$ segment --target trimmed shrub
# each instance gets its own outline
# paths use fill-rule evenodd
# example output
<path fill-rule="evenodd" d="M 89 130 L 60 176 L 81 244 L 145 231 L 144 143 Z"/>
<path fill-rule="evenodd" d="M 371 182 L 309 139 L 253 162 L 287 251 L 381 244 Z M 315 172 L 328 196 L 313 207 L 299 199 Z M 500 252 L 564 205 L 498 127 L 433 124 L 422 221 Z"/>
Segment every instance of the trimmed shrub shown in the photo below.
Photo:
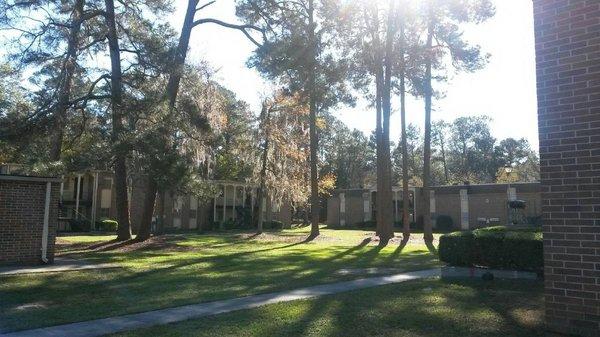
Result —
<path fill-rule="evenodd" d="M 452 230 L 453 226 L 454 225 L 453 220 L 450 216 L 446 215 L 438 215 L 436 219 L 436 226 L 438 230 L 443 231 L 448 231 Z"/>
<path fill-rule="evenodd" d="M 116 231 L 118 227 L 118 223 L 116 220 L 110 219 L 102 219 L 97 223 L 97 227 L 100 231 L 111 232 L 116 232 Z"/>
<path fill-rule="evenodd" d="M 70 231 L 75 232 L 89 232 L 91 229 L 90 222 L 86 220 L 78 220 L 72 219 L 69 221 L 69 225 Z"/>
<path fill-rule="evenodd" d="M 441 236 L 438 249 L 440 258 L 441 260 L 449 264 L 459 266 L 468 266 L 472 264 L 473 259 L 472 254 L 473 241 L 474 237 L 472 232 L 468 231 L 461 232 L 455 232 Z"/>
<path fill-rule="evenodd" d="M 498 226 L 468 231 L 451 233 L 444 235 L 440 238 L 439 251 L 440 259 L 450 265 L 463 266 L 482 266 L 492 268 L 540 271 L 543 267 L 543 248 L 542 233 L 534 228 L 521 228 L 513 229 L 502 226 Z"/>

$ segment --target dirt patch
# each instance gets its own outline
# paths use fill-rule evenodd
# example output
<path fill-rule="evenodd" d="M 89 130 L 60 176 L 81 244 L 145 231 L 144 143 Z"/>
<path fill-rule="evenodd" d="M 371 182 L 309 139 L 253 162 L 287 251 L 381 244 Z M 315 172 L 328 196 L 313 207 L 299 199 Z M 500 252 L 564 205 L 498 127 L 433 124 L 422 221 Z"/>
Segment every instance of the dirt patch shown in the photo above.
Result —
<path fill-rule="evenodd" d="M 179 245 L 177 243 L 186 239 L 184 235 L 163 235 L 161 236 L 154 236 L 145 241 L 141 242 L 135 240 L 119 241 L 114 240 L 108 241 L 84 243 L 74 243 L 58 238 L 56 243 L 57 247 L 58 255 L 64 255 L 83 252 L 101 252 L 105 251 L 120 252 L 128 252 L 146 250 L 177 251 L 187 251 L 194 250 L 196 247 Z"/>
<path fill-rule="evenodd" d="M 340 238 L 324 235 L 323 234 L 309 240 L 308 234 L 294 234 L 272 233 L 264 233 L 260 234 L 252 233 L 245 233 L 236 235 L 236 238 L 242 240 L 253 240 L 263 242 L 270 242 L 291 243 L 314 242 L 325 242 L 329 243 L 336 242 L 343 242 L 348 241 Z"/>

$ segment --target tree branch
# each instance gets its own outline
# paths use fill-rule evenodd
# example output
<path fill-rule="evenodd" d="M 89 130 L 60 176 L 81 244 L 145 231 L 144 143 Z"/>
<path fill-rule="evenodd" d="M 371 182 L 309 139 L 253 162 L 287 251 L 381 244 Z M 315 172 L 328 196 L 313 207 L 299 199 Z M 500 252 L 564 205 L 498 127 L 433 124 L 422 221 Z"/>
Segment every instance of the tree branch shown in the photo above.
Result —
<path fill-rule="evenodd" d="M 263 46 L 253 38 L 249 32 L 249 30 L 254 31 L 260 32 L 263 37 L 263 42 L 266 38 L 264 31 L 260 28 L 252 25 L 246 24 L 239 25 L 235 24 L 227 23 L 220 20 L 209 18 L 201 19 L 194 21 L 193 26 L 196 26 L 202 24 L 208 23 L 212 23 L 228 28 L 235 29 L 240 31 L 253 43 L 258 47 Z"/>
<path fill-rule="evenodd" d="M 217 1 L 216 0 L 212 0 L 214 1 L 211 1 L 195 9 L 195 13 L 196 12 L 200 11 L 213 4 Z"/>

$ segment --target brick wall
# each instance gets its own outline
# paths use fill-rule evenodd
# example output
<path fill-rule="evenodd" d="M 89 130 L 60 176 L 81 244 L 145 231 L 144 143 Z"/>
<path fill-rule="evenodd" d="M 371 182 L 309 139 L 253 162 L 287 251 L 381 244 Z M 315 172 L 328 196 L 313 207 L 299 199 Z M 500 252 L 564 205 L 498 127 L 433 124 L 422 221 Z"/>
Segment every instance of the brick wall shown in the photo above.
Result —
<path fill-rule="evenodd" d="M 546 299 L 546 318 L 549 329 L 561 332 L 593 336 L 600 335 L 600 0 L 534 0 L 534 9 L 536 41 L 540 146 L 544 231 Z"/>
<path fill-rule="evenodd" d="M 435 215 L 446 215 L 451 217 L 456 230 L 461 229 L 461 207 L 460 190 L 466 190 L 468 195 L 469 215 L 469 224 L 471 229 L 477 227 L 479 218 L 494 219 L 498 220 L 485 225 L 505 225 L 509 222 L 507 205 L 508 197 L 508 187 L 515 188 L 517 198 L 527 202 L 527 208 L 524 215 L 532 218 L 540 215 L 541 196 L 539 183 L 516 183 L 512 184 L 492 184 L 470 185 L 433 186 L 436 208 Z M 364 204 L 363 194 L 368 193 L 368 189 L 335 190 L 327 201 L 327 224 L 333 226 L 340 226 L 340 193 L 344 193 L 346 202 L 346 222 L 347 226 L 353 226 L 365 221 L 364 212 Z M 415 188 L 416 200 L 415 218 L 417 222 L 430 213 L 425 208 L 422 202 L 422 187 Z M 400 214 L 402 210 L 401 191 L 395 195 L 398 201 L 398 220 L 400 220 Z"/>
<path fill-rule="evenodd" d="M 41 256 L 42 238 L 46 190 L 46 182 L 39 178 L 26 178 L 14 181 L 15 177 L 0 176 L 0 264 L 36 264 L 41 263 Z M 51 263 L 54 258 L 54 245 L 58 218 L 59 182 L 52 182 L 52 188 L 49 218 L 49 234 L 47 256 Z"/>

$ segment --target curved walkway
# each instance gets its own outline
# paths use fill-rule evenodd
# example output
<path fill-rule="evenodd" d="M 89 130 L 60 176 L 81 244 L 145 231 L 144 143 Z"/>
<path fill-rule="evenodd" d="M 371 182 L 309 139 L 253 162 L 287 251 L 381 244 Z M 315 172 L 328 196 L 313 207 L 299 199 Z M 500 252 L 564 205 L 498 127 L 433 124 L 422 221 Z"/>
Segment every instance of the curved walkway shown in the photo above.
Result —
<path fill-rule="evenodd" d="M 403 282 L 418 279 L 436 277 L 440 275 L 440 268 L 382 276 L 314 286 L 281 292 L 269 293 L 212 302 L 208 302 L 127 315 L 68 324 L 30 330 L 21 331 L 0 335 L 0 337 L 94 337 L 119 332 L 178 322 L 186 320 L 257 307 L 265 305 L 296 300 L 316 297 L 350 291 Z"/>

